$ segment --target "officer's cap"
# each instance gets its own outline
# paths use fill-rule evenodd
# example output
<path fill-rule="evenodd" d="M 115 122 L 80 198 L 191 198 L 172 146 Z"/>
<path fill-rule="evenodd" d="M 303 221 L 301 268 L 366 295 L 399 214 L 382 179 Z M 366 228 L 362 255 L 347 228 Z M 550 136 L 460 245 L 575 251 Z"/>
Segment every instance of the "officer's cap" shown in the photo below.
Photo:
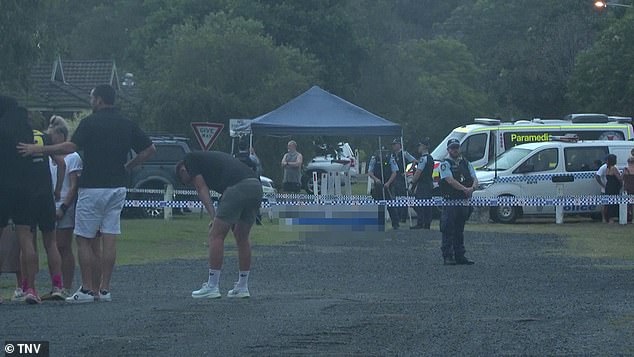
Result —
<path fill-rule="evenodd" d="M 460 143 L 458 139 L 452 138 L 453 139 L 449 139 L 447 143 L 447 148 L 456 147 L 460 147 Z"/>
<path fill-rule="evenodd" d="M 425 137 L 420 140 L 418 144 L 421 145 L 425 145 L 423 146 L 429 147 L 430 145 L 430 139 L 427 137 Z"/>

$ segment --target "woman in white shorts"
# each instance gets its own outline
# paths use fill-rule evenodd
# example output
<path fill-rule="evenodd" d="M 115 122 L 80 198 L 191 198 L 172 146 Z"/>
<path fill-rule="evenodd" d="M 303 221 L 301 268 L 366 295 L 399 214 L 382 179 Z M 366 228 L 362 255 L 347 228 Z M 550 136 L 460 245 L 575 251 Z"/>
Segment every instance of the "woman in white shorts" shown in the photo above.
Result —
<path fill-rule="evenodd" d="M 69 297 L 74 276 L 75 264 L 75 258 L 73 254 L 72 243 L 73 230 L 75 226 L 75 206 L 78 188 L 77 184 L 82 168 L 82 160 L 78 153 L 75 152 L 64 156 L 66 167 L 60 198 L 56 203 L 56 236 L 58 248 L 62 259 L 63 292 L 64 297 Z M 67 141 L 69 136 L 69 130 L 66 122 L 61 116 L 51 116 L 48 132 L 53 144 L 57 144 Z M 55 187 L 56 181 L 57 166 L 52 159 L 50 162 L 51 173 L 53 178 L 53 187 Z"/>

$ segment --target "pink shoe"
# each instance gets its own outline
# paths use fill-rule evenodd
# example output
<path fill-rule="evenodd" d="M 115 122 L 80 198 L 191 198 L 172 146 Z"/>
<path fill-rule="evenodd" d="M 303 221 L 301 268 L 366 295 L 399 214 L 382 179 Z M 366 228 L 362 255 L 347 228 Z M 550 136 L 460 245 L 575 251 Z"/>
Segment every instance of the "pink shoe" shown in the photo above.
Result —
<path fill-rule="evenodd" d="M 33 288 L 30 288 L 26 290 L 25 295 L 25 302 L 28 304 L 39 304 L 41 303 L 41 299 L 38 296 L 36 292 Z"/>

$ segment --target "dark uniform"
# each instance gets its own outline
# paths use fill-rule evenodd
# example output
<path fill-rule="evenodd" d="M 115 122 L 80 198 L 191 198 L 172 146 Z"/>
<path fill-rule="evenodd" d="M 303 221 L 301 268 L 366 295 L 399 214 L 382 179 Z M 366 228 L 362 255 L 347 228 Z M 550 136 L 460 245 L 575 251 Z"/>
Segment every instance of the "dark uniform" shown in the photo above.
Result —
<path fill-rule="evenodd" d="M 368 172 L 372 172 L 373 175 L 381 181 L 379 182 L 374 182 L 371 192 L 372 197 L 376 200 L 390 200 L 394 198 L 393 192 L 391 192 L 391 189 L 385 188 L 384 183 L 388 181 L 393 172 L 398 172 L 398 167 L 396 163 L 388 152 L 383 150 L 375 152 L 375 153 L 370 160 L 368 167 Z M 399 229 L 399 217 L 397 207 L 388 207 L 387 209 L 391 219 L 392 228 Z M 382 225 L 385 219 L 384 211 L 380 210 L 379 213 L 379 224 Z"/>
<path fill-rule="evenodd" d="M 464 227 L 471 211 L 471 207 L 459 205 L 457 206 L 444 206 L 441 219 L 442 243 L 441 250 L 446 264 L 474 264 L 465 258 L 464 235 Z M 466 199 L 465 193 L 452 187 L 446 180 L 447 177 L 452 177 L 461 184 L 466 187 L 470 187 L 474 184 L 475 172 L 472 165 L 465 159 L 461 157 L 456 160 L 449 157 L 440 163 L 440 176 L 441 174 L 440 188 L 444 198 L 449 199 Z"/>
<path fill-rule="evenodd" d="M 420 157 L 417 169 L 421 171 L 421 173 L 415 185 L 414 194 L 416 199 L 428 199 L 432 197 L 433 185 L 433 181 L 432 177 L 434 161 L 432 156 L 427 153 Z M 432 217 L 432 206 L 416 206 L 415 210 L 417 214 L 417 220 L 418 220 L 416 228 L 430 229 Z"/>
<path fill-rule="evenodd" d="M 392 191 L 395 196 L 407 196 L 407 189 L 406 185 L 405 178 L 406 165 L 411 162 L 415 161 L 414 157 L 406 151 L 403 151 L 402 149 L 397 152 L 392 154 L 392 157 L 396 163 L 398 167 L 398 175 L 396 179 L 392 185 Z M 401 221 L 404 223 L 408 216 L 408 207 L 398 207 L 397 212 Z M 394 139 L 393 144 L 401 144 L 400 139 Z M 405 160 L 402 158 L 405 157 Z"/>

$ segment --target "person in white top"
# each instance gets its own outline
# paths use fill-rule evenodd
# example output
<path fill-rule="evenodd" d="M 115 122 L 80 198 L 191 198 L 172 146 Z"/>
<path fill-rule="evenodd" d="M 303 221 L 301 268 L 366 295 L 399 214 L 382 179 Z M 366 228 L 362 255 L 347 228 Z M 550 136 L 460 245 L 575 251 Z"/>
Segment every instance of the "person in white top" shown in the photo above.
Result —
<path fill-rule="evenodd" d="M 60 197 L 56 202 L 56 236 L 58 248 L 62 259 L 63 293 L 65 297 L 70 297 L 75 267 L 75 258 L 73 254 L 72 243 L 73 229 L 75 225 L 75 205 L 78 189 L 77 182 L 82 170 L 82 161 L 80 155 L 75 152 L 63 156 L 66 166 Z M 48 133 L 53 144 L 57 144 L 67 141 L 69 136 L 69 130 L 66 122 L 61 116 L 52 116 L 49 123 Z M 57 166 L 53 160 L 50 160 L 50 167 L 53 180 L 53 187 L 55 187 L 57 179 Z"/>
<path fill-rule="evenodd" d="M 595 178 L 598 184 L 600 185 L 601 189 L 601 193 L 604 194 L 605 192 L 605 187 L 607 180 L 606 174 L 607 172 L 607 163 L 603 163 L 596 172 L 595 174 Z"/>

